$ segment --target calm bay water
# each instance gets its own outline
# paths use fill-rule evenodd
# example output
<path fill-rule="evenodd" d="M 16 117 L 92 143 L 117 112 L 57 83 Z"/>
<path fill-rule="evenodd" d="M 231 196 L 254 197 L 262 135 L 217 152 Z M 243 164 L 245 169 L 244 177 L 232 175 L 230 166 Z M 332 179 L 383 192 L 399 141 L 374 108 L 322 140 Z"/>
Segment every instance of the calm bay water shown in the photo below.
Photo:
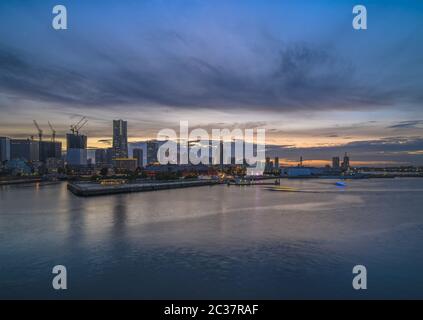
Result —
<path fill-rule="evenodd" d="M 423 298 L 423 179 L 404 179 L 348 181 L 346 188 L 335 187 L 333 180 L 282 180 L 283 185 L 297 188 L 305 192 L 290 193 L 270 191 L 262 187 L 216 186 L 89 198 L 78 198 L 67 191 L 65 183 L 40 186 L 33 185 L 0 187 L 0 298 L 129 298 L 150 299 L 161 298 L 176 299 L 192 298 L 269 299 L 292 298 Z M 368 272 L 368 291 L 356 291 L 352 289 L 352 267 L 358 264 L 366 265 Z M 52 290 L 52 267 L 58 264 L 66 265 L 68 272 L 68 291 Z"/>

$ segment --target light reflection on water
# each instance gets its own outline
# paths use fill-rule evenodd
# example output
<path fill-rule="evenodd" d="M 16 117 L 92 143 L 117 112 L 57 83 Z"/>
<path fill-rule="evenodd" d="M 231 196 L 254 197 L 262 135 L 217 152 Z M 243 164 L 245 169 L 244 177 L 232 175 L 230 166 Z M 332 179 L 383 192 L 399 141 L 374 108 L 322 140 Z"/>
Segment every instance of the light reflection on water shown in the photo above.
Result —
<path fill-rule="evenodd" d="M 274 192 L 261 187 L 217 186 L 120 195 L 91 198 L 78 198 L 68 192 L 65 184 L 33 186 L 10 186 L 0 188 L 0 298 L 33 297 L 84 298 L 358 298 L 423 297 L 423 254 L 421 248 L 423 241 L 423 179 L 347 180 L 347 188 L 338 188 L 331 181 L 313 180 L 282 180 L 283 185 L 310 192 Z M 50 289 L 51 269 L 56 264 L 67 265 L 69 274 L 69 291 L 58 293 Z M 365 293 L 352 291 L 352 266 L 365 263 L 369 272 L 369 290 Z"/>

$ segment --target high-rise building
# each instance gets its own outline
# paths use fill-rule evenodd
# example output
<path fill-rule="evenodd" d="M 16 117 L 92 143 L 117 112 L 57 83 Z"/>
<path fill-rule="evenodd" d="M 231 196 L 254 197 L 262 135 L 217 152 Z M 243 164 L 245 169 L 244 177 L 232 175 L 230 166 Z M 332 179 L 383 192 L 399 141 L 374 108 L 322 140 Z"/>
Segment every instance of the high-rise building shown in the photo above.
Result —
<path fill-rule="evenodd" d="M 67 150 L 70 149 L 86 149 L 87 147 L 87 137 L 88 136 L 70 133 L 66 135 L 67 146 Z"/>
<path fill-rule="evenodd" d="M 142 168 L 143 166 L 143 149 L 137 148 L 135 149 L 133 149 L 133 159 L 134 157 L 137 161 L 137 167 Z"/>
<path fill-rule="evenodd" d="M 72 148 L 67 150 L 66 161 L 68 165 L 75 166 L 86 166 L 87 164 L 87 149 L 80 149 Z"/>
<path fill-rule="evenodd" d="M 113 142 L 114 158 L 126 158 L 128 157 L 128 153 L 127 130 L 127 121 L 119 120 L 113 120 Z"/>
<path fill-rule="evenodd" d="M 333 157 L 332 160 L 332 168 L 335 169 L 339 169 L 340 167 L 340 158 L 338 157 Z"/>
<path fill-rule="evenodd" d="M 112 165 L 113 161 L 113 148 L 107 148 L 106 151 L 106 162 L 108 165 Z"/>
<path fill-rule="evenodd" d="M 150 164 L 158 162 L 158 157 L 159 145 L 158 141 L 148 141 L 147 144 L 147 164 Z"/>
<path fill-rule="evenodd" d="M 59 159 L 57 160 L 61 159 L 62 145 L 62 143 L 60 142 L 40 141 L 39 144 L 39 160 L 43 162 L 45 162 L 50 158 Z"/>
<path fill-rule="evenodd" d="M 219 163 L 221 168 L 223 169 L 225 163 L 224 158 L 224 144 L 223 140 L 220 140 L 219 147 Z"/>
<path fill-rule="evenodd" d="M 275 169 L 279 169 L 280 167 L 279 161 L 279 157 L 275 157 L 274 161 L 274 165 Z"/>
<path fill-rule="evenodd" d="M 10 151 L 10 138 L 4 137 L 0 137 L 0 162 L 9 161 L 11 156 Z"/>
<path fill-rule="evenodd" d="M 68 165 L 77 166 L 87 166 L 87 136 L 71 133 L 66 135 L 67 141 L 67 150 L 66 161 Z"/>
<path fill-rule="evenodd" d="M 107 165 L 107 154 L 106 149 L 96 149 L 95 152 L 95 162 L 96 166 L 100 166 Z"/>
<path fill-rule="evenodd" d="M 271 172 L 273 169 L 273 163 L 270 159 L 270 157 L 266 157 L 265 160 L 265 170 L 263 170 L 267 173 Z"/>
<path fill-rule="evenodd" d="M 350 159 L 348 155 L 346 154 L 348 153 L 345 153 L 344 158 L 342 165 L 342 169 L 344 170 L 348 170 L 350 167 Z"/>
<path fill-rule="evenodd" d="M 39 161 L 39 142 L 34 140 L 26 139 L 10 139 L 10 159 L 20 159 L 33 162 L 35 161 Z"/>

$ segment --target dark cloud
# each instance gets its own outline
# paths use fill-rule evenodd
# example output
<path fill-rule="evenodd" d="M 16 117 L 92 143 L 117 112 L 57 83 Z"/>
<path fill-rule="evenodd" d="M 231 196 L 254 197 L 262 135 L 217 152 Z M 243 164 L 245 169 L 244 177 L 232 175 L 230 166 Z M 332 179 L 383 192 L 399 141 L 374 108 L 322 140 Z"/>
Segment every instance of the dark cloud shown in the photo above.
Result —
<path fill-rule="evenodd" d="M 112 145 L 112 139 L 101 139 L 96 142 L 103 144 L 108 145 L 110 145 L 108 146 Z"/>
<path fill-rule="evenodd" d="M 391 86 L 374 86 L 368 81 L 363 81 L 352 62 L 339 57 L 337 52 L 331 52 L 303 43 L 279 44 L 267 43 L 262 39 L 262 46 L 271 45 L 272 54 L 266 56 L 252 55 L 251 64 L 264 66 L 253 71 L 248 70 L 248 65 L 234 64 L 208 57 L 206 49 L 195 47 L 197 42 L 179 34 L 173 42 L 170 38 L 166 52 L 158 51 L 156 55 L 142 51 L 130 54 L 118 48 L 112 48 L 108 51 L 100 52 L 96 49 L 88 47 L 79 50 L 80 58 L 77 62 L 61 63 L 56 59 L 47 59 L 0 47 L 0 87 L 3 93 L 12 94 L 26 99 L 63 105 L 103 108 L 109 106 L 128 106 L 141 107 L 158 105 L 174 107 L 209 108 L 239 108 L 288 111 L 339 109 L 346 110 L 391 105 L 397 102 L 396 97 L 405 95 Z M 173 52 L 172 49 L 180 39 L 194 47 L 191 54 Z M 412 92 L 408 92 L 410 99 L 418 99 Z"/>
<path fill-rule="evenodd" d="M 423 125 L 423 120 L 412 120 L 408 121 L 402 121 L 388 127 L 389 128 L 394 129 L 413 128 L 422 128 L 422 127 L 418 125 Z"/>

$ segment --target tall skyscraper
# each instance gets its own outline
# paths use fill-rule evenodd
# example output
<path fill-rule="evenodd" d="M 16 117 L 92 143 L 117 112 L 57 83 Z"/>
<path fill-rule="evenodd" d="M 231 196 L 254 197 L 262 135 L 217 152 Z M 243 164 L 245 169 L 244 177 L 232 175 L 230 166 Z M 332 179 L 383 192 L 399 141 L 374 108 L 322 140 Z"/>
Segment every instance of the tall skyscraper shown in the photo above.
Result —
<path fill-rule="evenodd" d="M 273 163 L 270 159 L 270 157 L 266 157 L 265 160 L 265 170 L 263 170 L 267 173 L 271 172 L 273 169 Z"/>
<path fill-rule="evenodd" d="M 71 133 L 66 135 L 67 141 L 67 150 L 66 161 L 68 165 L 83 166 L 87 165 L 87 136 Z"/>
<path fill-rule="evenodd" d="M 224 143 L 222 139 L 221 138 L 219 145 L 219 164 L 221 169 L 225 168 L 224 167 Z"/>
<path fill-rule="evenodd" d="M 113 120 L 113 142 L 114 158 L 128 158 L 128 152 L 127 131 L 127 121 L 119 120 Z"/>
<path fill-rule="evenodd" d="M 275 157 L 274 162 L 274 167 L 275 169 L 279 169 L 280 167 L 279 161 L 279 157 Z"/>
<path fill-rule="evenodd" d="M 148 141 L 147 144 L 147 164 L 150 164 L 158 162 L 158 157 L 159 145 L 158 141 L 154 141 Z"/>
<path fill-rule="evenodd" d="M 107 148 L 106 151 L 106 162 L 108 165 L 112 165 L 113 161 L 113 148 Z"/>
<path fill-rule="evenodd" d="M 143 166 L 143 149 L 137 148 L 133 150 L 133 159 L 134 157 L 137 161 L 137 167 L 142 168 Z"/>
<path fill-rule="evenodd" d="M 333 157 L 332 160 L 332 168 L 335 169 L 339 169 L 340 167 L 340 158 L 338 157 Z"/>
<path fill-rule="evenodd" d="M 10 160 L 10 139 L 6 137 L 0 137 L 0 162 L 2 162 Z"/>
<path fill-rule="evenodd" d="M 344 170 L 348 170 L 350 167 L 350 159 L 348 155 L 347 154 L 346 152 L 344 158 L 342 165 L 342 169 Z"/>

